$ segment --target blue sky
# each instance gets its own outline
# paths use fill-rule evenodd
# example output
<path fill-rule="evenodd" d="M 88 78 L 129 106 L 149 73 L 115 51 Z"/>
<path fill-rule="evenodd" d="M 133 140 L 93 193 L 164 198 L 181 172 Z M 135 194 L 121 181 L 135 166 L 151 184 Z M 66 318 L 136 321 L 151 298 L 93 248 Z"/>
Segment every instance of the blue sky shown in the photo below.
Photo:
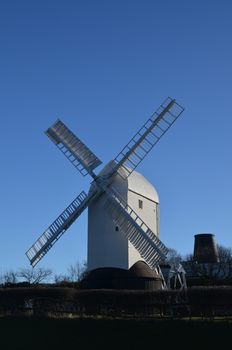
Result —
<path fill-rule="evenodd" d="M 186 108 L 183 114 L 137 169 L 156 187 L 160 197 L 161 237 L 162 241 L 182 254 L 192 253 L 195 233 L 214 232 L 217 243 L 232 247 L 231 225 L 232 199 L 231 133 L 232 69 L 232 5 L 230 0 L 152 0 L 38 0 L 0 0 L 0 118 L 1 122 L 0 243 L 0 272 L 28 266 L 25 252 L 35 240 L 83 188 L 87 192 L 91 178 L 83 178 L 47 138 L 44 132 L 58 117 L 74 131 L 95 153 L 105 163 L 114 158 L 133 135 L 167 96 L 174 98 Z M 52 268 L 55 273 L 64 273 L 71 263 L 86 260 L 87 242 L 87 213 L 83 213 L 41 262 L 40 266 Z"/>

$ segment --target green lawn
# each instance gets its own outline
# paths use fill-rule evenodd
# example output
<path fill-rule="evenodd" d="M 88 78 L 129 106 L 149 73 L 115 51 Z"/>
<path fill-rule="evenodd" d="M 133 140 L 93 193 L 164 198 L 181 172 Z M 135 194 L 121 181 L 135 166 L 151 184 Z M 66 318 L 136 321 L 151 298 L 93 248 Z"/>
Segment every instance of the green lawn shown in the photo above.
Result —
<path fill-rule="evenodd" d="M 0 331 L 1 335 L 0 342 L 2 350 L 15 349 L 54 349 L 55 347 L 63 349 L 76 349 L 90 347 L 96 348 L 115 349 L 123 349 L 125 344 L 128 344 L 128 349 L 141 349 L 145 346 L 155 349 L 158 344 L 180 348 L 190 348 L 194 347 L 199 349 L 219 346 L 232 339 L 232 322 L 225 321 L 177 320 L 132 320 L 110 319 L 44 319 L 22 318 L 0 318 Z"/>

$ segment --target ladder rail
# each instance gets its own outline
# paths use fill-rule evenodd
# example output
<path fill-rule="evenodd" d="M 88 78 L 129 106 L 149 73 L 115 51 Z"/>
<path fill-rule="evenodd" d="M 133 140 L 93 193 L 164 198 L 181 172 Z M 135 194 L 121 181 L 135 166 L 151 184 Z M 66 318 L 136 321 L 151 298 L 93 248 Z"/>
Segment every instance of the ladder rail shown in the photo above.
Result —
<path fill-rule="evenodd" d="M 183 112 L 184 108 L 178 104 L 175 100 L 168 97 L 139 130 L 122 150 L 115 158 L 114 161 L 117 164 L 112 168 L 111 176 L 117 171 L 123 178 L 127 178 L 136 168 L 155 145 L 173 124 L 181 114 Z M 132 156 L 137 153 L 138 154 L 137 161 L 132 161 Z M 120 172 L 121 166 L 124 170 L 124 172 Z"/>
<path fill-rule="evenodd" d="M 81 214 L 86 208 L 93 199 L 96 193 L 95 191 L 88 196 L 83 190 L 69 205 L 53 222 L 43 233 L 27 251 L 26 255 L 30 261 L 31 265 L 34 267 L 59 239 L 70 226 Z"/>
<path fill-rule="evenodd" d="M 105 189 L 107 197 L 104 206 L 105 209 L 111 217 L 113 221 L 120 229 L 128 239 L 139 252 L 144 259 L 153 270 L 161 261 L 165 259 L 168 249 L 148 227 L 143 221 L 134 211 L 120 196 L 113 187 Z M 136 218 L 132 217 L 136 215 Z M 145 226 L 146 232 L 144 229 Z"/>
<path fill-rule="evenodd" d="M 165 246 L 147 225 L 140 217 L 126 202 L 121 196 L 117 190 L 113 187 L 109 187 L 111 188 L 105 191 L 111 192 L 111 196 L 113 196 L 116 201 L 120 204 L 122 208 L 124 208 L 134 221 L 146 234 L 149 237 L 153 240 L 159 249 L 161 249 L 162 253 L 167 254 L 169 250 Z"/>

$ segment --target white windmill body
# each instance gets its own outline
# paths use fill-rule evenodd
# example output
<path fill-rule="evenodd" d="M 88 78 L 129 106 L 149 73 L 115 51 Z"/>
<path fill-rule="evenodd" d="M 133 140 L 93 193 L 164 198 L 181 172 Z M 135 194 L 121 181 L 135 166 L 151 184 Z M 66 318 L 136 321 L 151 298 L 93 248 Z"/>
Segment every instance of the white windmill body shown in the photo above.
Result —
<path fill-rule="evenodd" d="M 169 251 L 159 238 L 159 201 L 157 193 L 153 186 L 140 174 L 134 171 L 135 169 L 182 113 L 184 109 L 175 100 L 168 97 L 152 115 L 116 157 L 97 175 L 94 171 L 102 162 L 64 123 L 59 120 L 46 130 L 46 134 L 72 164 L 83 176 L 89 175 L 94 178 L 88 195 L 82 190 L 70 204 L 53 222 L 34 243 L 26 253 L 32 266 L 36 265 L 67 230 L 82 213 L 85 209 L 89 209 L 88 224 L 88 265 L 89 275 L 91 280 L 91 271 L 98 271 L 92 275 L 97 283 L 99 270 L 108 273 L 106 269 L 121 270 L 122 281 L 125 276 L 124 272 L 128 271 L 136 276 L 138 272 L 134 267 L 139 263 L 148 282 L 152 279 L 151 271 L 158 272 L 160 263 L 164 260 Z M 142 282 L 135 279 L 131 286 L 136 284 Z"/>
<path fill-rule="evenodd" d="M 107 214 L 105 207 L 106 195 L 103 193 L 101 197 L 91 203 L 88 208 L 88 255 L 87 262 L 88 270 L 92 270 L 97 268 L 112 267 L 125 269 L 129 269 L 138 261 L 145 261 L 140 253 L 118 227 Z M 134 171 L 130 176 L 125 179 L 116 173 L 111 184 L 125 201 L 139 216 L 153 232 L 159 238 L 159 200 L 157 192 L 153 186 L 140 174 Z M 107 174 L 112 168 L 112 161 L 106 165 L 100 175 Z"/>

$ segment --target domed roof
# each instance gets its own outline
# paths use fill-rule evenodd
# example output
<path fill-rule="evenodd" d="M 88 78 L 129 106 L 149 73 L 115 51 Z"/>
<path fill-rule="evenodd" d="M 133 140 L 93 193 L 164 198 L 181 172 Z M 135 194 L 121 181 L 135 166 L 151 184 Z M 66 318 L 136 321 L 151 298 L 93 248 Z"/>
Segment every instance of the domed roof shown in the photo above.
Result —
<path fill-rule="evenodd" d="M 118 191 L 121 192 L 120 189 L 123 191 L 124 188 L 125 190 L 125 184 L 127 184 L 129 190 L 136 193 L 141 195 L 157 203 L 159 203 L 159 199 L 158 194 L 156 190 L 152 184 L 142 175 L 139 173 L 135 171 L 133 171 L 129 177 L 125 180 L 119 175 L 113 178 L 113 182 L 114 182 L 116 186 Z M 101 176 L 107 175 L 107 173 L 111 171 L 114 165 L 114 161 L 110 161 L 101 171 L 99 174 Z M 120 172 L 124 172 L 122 168 Z M 93 184 L 91 187 L 92 188 Z"/>
<path fill-rule="evenodd" d="M 142 175 L 139 173 L 135 171 L 128 177 L 128 189 L 142 195 L 147 198 L 157 203 L 159 203 L 159 199 L 158 194 L 156 190 L 152 184 Z"/>
<path fill-rule="evenodd" d="M 138 261 L 129 269 L 129 273 L 131 277 L 143 278 L 160 279 L 160 275 L 159 277 L 156 272 L 150 269 L 150 267 L 143 261 Z"/>

